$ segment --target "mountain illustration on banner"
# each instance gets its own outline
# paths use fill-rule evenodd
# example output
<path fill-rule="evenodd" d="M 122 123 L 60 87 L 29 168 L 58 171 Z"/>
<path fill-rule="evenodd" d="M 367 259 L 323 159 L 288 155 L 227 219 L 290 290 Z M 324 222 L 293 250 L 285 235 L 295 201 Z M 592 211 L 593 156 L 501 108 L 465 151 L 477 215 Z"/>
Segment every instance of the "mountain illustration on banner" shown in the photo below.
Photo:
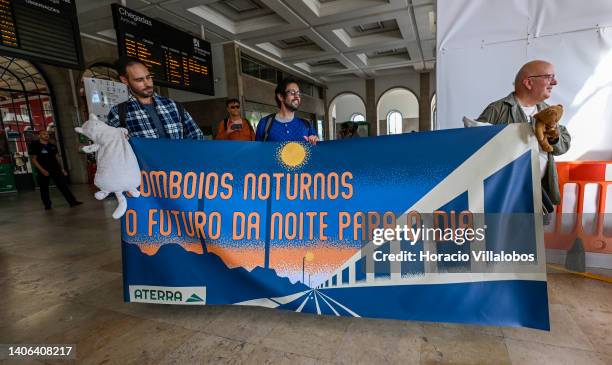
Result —
<path fill-rule="evenodd" d="M 151 256 L 143 253 L 137 245 L 124 242 L 124 259 L 129 260 L 130 264 L 124 271 L 125 279 L 132 283 L 145 282 L 158 278 L 151 278 L 151 270 L 144 270 L 148 267 L 156 267 L 155 273 L 162 275 L 172 273 L 171 281 L 165 276 L 166 286 L 205 286 L 207 289 L 206 304 L 225 304 L 242 302 L 263 297 L 281 297 L 311 289 L 301 282 L 291 283 L 288 278 L 279 276 L 275 270 L 256 267 L 250 271 L 242 267 L 229 268 L 217 254 L 209 252 L 199 254 L 187 251 L 178 244 L 165 244 L 160 246 L 156 254 Z M 191 296 L 186 302 L 195 302 L 199 298 Z"/>

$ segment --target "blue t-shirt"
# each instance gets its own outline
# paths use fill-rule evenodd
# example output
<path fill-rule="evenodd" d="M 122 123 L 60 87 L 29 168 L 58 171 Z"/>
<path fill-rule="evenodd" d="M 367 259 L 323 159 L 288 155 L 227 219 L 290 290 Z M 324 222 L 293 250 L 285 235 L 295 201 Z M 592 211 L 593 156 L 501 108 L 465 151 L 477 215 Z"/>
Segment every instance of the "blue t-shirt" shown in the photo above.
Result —
<path fill-rule="evenodd" d="M 290 122 L 283 123 L 275 119 L 272 122 L 268 136 L 267 141 L 274 141 L 278 142 L 287 141 L 305 141 L 304 136 L 318 135 L 311 123 L 306 122 L 300 118 L 295 117 Z M 268 116 L 264 116 L 259 122 L 257 127 L 255 141 L 263 141 Z"/>
<path fill-rule="evenodd" d="M 159 138 L 168 138 L 168 136 L 158 115 L 156 109 L 155 104 L 151 103 L 149 104 L 144 104 L 142 105 L 152 121 L 154 126 L 157 131 Z"/>

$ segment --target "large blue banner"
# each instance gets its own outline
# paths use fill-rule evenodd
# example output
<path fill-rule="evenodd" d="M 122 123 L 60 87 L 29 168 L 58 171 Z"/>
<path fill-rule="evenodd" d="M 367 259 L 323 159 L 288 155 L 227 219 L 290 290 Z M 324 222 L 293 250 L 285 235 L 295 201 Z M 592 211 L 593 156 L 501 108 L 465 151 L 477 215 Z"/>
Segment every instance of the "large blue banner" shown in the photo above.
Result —
<path fill-rule="evenodd" d="M 125 301 L 180 304 L 226 304 L 253 305 L 326 315 L 383 318 L 549 328 L 537 145 L 528 125 L 484 127 L 327 142 L 312 146 L 297 142 L 279 143 L 131 139 L 142 173 L 141 197 L 129 199 L 129 208 L 122 221 L 122 239 Z"/>

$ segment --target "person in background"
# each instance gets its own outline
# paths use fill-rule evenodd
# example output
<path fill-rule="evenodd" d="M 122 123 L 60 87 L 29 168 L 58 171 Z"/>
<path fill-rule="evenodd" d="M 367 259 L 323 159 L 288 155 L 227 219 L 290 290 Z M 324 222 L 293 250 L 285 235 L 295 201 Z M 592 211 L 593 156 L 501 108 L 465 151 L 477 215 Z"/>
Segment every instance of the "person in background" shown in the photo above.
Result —
<path fill-rule="evenodd" d="M 76 199 L 70 190 L 66 182 L 67 172 L 62 168 L 57 148 L 55 145 L 50 143 L 49 134 L 46 130 L 41 130 L 38 135 L 40 140 L 31 142 L 29 151 L 32 158 L 32 162 L 38 171 L 38 182 L 40 190 L 41 199 L 44 205 L 45 210 L 52 209 L 52 204 L 49 193 L 49 183 L 52 178 L 56 186 L 60 191 L 70 206 L 73 207 L 83 204 Z"/>
<path fill-rule="evenodd" d="M 258 124 L 255 139 L 258 141 L 307 141 L 315 146 L 318 139 L 316 130 L 311 123 L 296 116 L 295 113 L 301 104 L 301 93 L 297 81 L 291 78 L 286 78 L 277 84 L 275 91 L 275 100 L 279 108 L 277 113 L 263 117 Z"/>
<path fill-rule="evenodd" d="M 120 58 L 117 62 L 117 69 L 121 82 L 128 86 L 130 95 L 127 101 L 114 106 L 109 113 L 107 124 L 116 127 L 122 127 L 128 129 L 130 137 L 157 138 L 184 139 L 204 139 L 204 135 L 190 115 L 179 103 L 156 94 L 153 89 L 153 78 L 147 67 L 139 60 L 128 58 Z"/>
<path fill-rule="evenodd" d="M 345 139 L 358 138 L 360 137 L 358 133 L 358 126 L 355 122 L 348 121 L 341 124 L 341 128 L 339 134 L 339 139 Z"/>
<path fill-rule="evenodd" d="M 215 137 L 216 140 L 255 141 L 255 133 L 249 122 L 244 118 L 242 118 L 240 108 L 240 103 L 238 99 L 232 98 L 226 102 L 226 107 L 229 117 L 219 122 L 217 129 L 217 134 Z"/>

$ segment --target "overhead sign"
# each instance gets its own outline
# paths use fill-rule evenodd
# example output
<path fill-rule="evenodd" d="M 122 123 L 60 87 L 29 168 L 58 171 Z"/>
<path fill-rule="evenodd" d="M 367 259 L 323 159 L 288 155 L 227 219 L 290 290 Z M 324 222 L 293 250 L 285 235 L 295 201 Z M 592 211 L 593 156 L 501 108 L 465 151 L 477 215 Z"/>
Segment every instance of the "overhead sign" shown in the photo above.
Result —
<path fill-rule="evenodd" d="M 151 303 L 252 305 L 335 316 L 368 317 L 549 328 L 545 259 L 536 140 L 528 124 L 522 124 L 323 142 L 313 146 L 297 142 L 235 143 L 224 141 L 187 141 L 131 138 L 142 171 L 141 197 L 128 199 L 128 210 L 122 222 L 124 299 Z"/>
<path fill-rule="evenodd" d="M 83 56 L 80 41 L 80 35 L 75 2 L 71 0 L 0 0 L 0 54 L 65 67 L 83 69 Z"/>
<path fill-rule="evenodd" d="M 120 55 L 138 59 L 148 66 L 155 79 L 155 84 L 214 96 L 214 89 L 211 48 L 210 43 L 132 10 L 114 3 L 112 8 Z"/>

